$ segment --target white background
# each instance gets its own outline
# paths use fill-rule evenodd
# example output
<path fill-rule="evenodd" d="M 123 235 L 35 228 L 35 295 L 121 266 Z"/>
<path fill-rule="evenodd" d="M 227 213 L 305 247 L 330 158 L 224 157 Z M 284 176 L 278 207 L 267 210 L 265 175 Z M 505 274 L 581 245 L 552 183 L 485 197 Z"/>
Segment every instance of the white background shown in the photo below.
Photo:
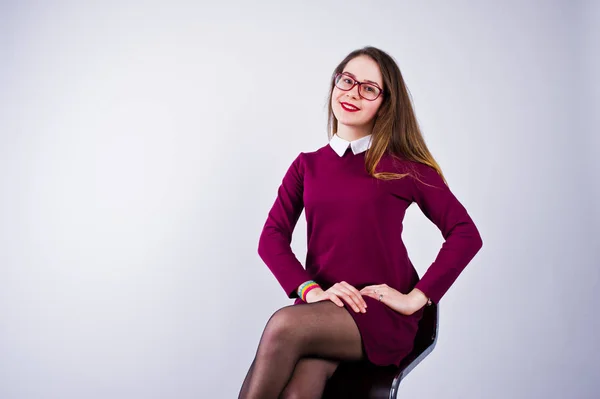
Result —
<path fill-rule="evenodd" d="M 326 98 L 332 69 L 351 51 L 366 45 L 378 46 L 396 59 L 409 88 L 425 138 L 456 196 L 465 205 L 481 233 L 485 245 L 440 302 L 440 336 L 435 350 L 401 383 L 401 397 L 475 399 L 592 398 L 600 388 L 598 358 L 599 219 L 598 138 L 598 79 L 592 75 L 600 66 L 591 49 L 599 48 L 599 3 L 566 1 L 494 1 L 416 2 L 401 1 L 143 2 L 0 2 L 0 395 L 3 399 L 96 398 L 235 398 L 252 360 L 265 324 L 274 311 L 292 303 L 257 254 L 258 237 L 286 169 L 300 151 L 313 151 L 327 143 Z M 403 237 L 421 276 L 436 255 L 444 238 L 415 205 L 408 209 Z M 303 215 L 294 234 L 293 250 L 304 262 L 307 229 Z"/>

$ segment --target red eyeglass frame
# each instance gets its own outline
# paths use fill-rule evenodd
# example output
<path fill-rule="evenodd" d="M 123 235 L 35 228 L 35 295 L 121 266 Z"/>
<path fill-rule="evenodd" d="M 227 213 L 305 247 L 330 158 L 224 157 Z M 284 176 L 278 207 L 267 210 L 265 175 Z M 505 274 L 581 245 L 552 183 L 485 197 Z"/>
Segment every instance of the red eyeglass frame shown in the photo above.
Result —
<path fill-rule="evenodd" d="M 359 82 L 358 80 L 351 76 L 346 73 L 341 72 L 343 73 L 336 73 L 334 77 L 334 86 L 343 91 L 348 91 L 353 90 L 354 86 L 359 85 L 358 93 L 360 97 L 368 101 L 374 101 L 382 95 L 383 95 L 383 89 L 378 85 L 374 83 L 368 82 Z M 366 98 L 361 94 L 362 84 L 366 84 L 370 85 L 375 86 L 380 90 L 379 94 L 373 99 L 368 99 Z M 340 76 L 342 75 L 346 76 L 354 81 L 354 84 L 348 89 L 341 89 L 341 88 L 337 86 L 336 82 L 339 76 Z"/>

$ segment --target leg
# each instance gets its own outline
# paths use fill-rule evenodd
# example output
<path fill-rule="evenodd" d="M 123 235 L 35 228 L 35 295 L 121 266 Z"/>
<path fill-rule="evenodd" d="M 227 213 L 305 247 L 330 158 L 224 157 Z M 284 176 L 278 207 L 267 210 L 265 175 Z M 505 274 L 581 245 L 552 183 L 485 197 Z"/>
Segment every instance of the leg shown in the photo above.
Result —
<path fill-rule="evenodd" d="M 303 357 L 298 362 L 295 367 L 291 380 L 289 381 L 279 399 L 321 399 L 327 381 L 333 374 L 341 361 L 329 359 L 323 359 L 311 357 Z"/>
<path fill-rule="evenodd" d="M 362 359 L 364 355 L 360 333 L 352 317 L 345 308 L 341 308 L 330 301 L 322 301 L 309 304 L 287 306 L 275 312 L 268 322 L 262 335 L 255 358 L 240 392 L 240 398 L 277 399 L 290 379 L 297 363 L 303 357 L 325 358 L 330 360 L 353 361 Z"/>
<path fill-rule="evenodd" d="M 247 397 L 248 393 L 249 384 L 253 374 L 254 367 L 256 362 L 256 358 L 255 358 L 252 363 L 243 382 L 238 398 L 243 398 Z"/>

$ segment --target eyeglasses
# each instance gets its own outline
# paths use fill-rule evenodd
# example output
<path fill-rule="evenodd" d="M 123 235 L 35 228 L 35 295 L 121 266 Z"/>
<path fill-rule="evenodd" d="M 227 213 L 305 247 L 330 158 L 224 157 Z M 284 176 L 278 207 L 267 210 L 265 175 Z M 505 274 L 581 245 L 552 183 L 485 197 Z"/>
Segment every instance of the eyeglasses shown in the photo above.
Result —
<path fill-rule="evenodd" d="M 374 101 L 382 94 L 383 90 L 377 85 L 373 83 L 360 82 L 356 80 L 349 75 L 345 73 L 336 73 L 334 79 L 334 83 L 337 88 L 344 91 L 348 91 L 352 89 L 355 85 L 358 85 L 358 92 L 359 96 L 366 100 L 370 101 Z"/>

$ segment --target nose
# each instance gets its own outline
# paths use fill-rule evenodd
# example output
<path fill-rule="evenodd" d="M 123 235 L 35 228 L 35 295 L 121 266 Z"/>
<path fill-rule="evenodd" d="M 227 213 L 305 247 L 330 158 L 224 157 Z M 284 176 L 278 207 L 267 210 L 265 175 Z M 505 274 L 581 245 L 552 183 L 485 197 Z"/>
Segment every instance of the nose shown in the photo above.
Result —
<path fill-rule="evenodd" d="M 359 89 L 359 85 L 355 85 L 352 89 L 346 92 L 347 94 L 347 96 L 351 96 L 356 99 L 360 98 L 359 97 L 358 91 Z"/>

